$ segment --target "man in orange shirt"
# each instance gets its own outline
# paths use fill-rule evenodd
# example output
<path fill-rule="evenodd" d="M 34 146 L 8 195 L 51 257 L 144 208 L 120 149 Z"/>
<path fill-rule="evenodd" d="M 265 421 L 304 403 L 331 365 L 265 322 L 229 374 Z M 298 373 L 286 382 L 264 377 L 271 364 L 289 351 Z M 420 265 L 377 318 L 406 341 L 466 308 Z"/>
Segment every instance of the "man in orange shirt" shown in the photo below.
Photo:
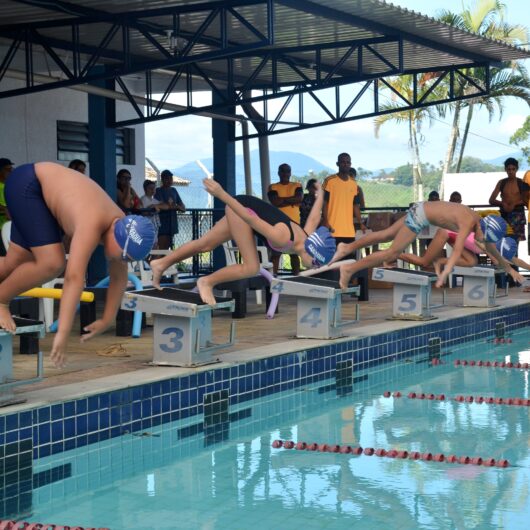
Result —
<path fill-rule="evenodd" d="M 360 204 L 360 195 L 358 185 L 350 172 L 351 168 L 351 156 L 347 153 L 341 153 L 338 157 L 337 165 L 338 167 L 338 173 L 327 177 L 322 186 L 324 193 L 323 220 L 322 224 L 329 228 L 337 244 L 342 243 L 352 243 L 355 239 L 355 231 L 354 222 L 358 224 L 363 232 L 367 229 L 361 221 Z"/>
<path fill-rule="evenodd" d="M 268 189 L 268 198 L 271 203 L 282 211 L 293 221 L 300 224 L 300 207 L 303 197 L 303 190 L 302 185 L 298 182 L 290 182 L 291 172 L 291 167 L 285 163 L 278 167 L 279 182 L 270 185 Z M 276 275 L 278 271 L 280 259 L 282 253 L 279 249 L 272 248 L 272 254 L 271 258 L 273 265 L 273 274 Z M 290 260 L 293 275 L 298 275 L 300 271 L 300 257 L 296 254 L 290 254 Z"/>

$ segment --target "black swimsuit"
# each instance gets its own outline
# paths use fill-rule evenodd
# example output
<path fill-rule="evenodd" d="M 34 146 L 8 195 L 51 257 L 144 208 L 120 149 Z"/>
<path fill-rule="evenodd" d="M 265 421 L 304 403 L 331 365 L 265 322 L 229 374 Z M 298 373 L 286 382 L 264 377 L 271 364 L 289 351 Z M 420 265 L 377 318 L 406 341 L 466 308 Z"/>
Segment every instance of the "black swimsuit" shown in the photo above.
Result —
<path fill-rule="evenodd" d="M 234 197 L 239 203 L 255 212 L 259 218 L 273 226 L 280 223 L 284 223 L 288 227 L 290 234 L 290 240 L 292 244 L 294 241 L 294 234 L 291 223 L 291 219 L 286 214 L 276 207 L 256 197 L 248 195 L 238 195 Z"/>

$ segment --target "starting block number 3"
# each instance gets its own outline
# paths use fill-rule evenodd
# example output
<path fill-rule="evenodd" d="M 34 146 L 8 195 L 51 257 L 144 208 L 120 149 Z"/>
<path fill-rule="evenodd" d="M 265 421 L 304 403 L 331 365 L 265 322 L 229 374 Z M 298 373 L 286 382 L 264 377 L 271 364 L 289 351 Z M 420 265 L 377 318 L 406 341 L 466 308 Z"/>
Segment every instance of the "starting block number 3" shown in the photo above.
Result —
<path fill-rule="evenodd" d="M 321 308 L 311 308 L 306 314 L 301 317 L 300 322 L 302 324 L 309 324 L 311 328 L 315 328 L 322 322 L 321 315 Z"/>
<path fill-rule="evenodd" d="M 175 327 L 170 327 L 165 329 L 160 333 L 163 335 L 173 335 L 169 337 L 169 344 L 159 344 L 159 349 L 166 353 L 175 353 L 180 351 L 183 347 L 183 343 L 179 339 L 183 338 L 184 332 L 181 328 Z"/>

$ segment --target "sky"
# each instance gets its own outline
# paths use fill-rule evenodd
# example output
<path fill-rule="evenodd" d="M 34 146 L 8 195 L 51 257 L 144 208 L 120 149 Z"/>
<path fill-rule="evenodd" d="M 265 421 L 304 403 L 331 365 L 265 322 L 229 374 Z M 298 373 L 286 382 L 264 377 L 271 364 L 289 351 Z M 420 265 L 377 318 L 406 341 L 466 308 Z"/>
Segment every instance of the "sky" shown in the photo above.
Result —
<path fill-rule="evenodd" d="M 372 170 L 399 166 L 410 162 L 410 153 L 407 142 L 408 134 L 406 125 L 398 125 L 391 122 L 383 125 L 377 139 L 374 133 L 373 119 L 367 118 L 333 125 L 269 136 L 269 147 L 270 151 L 293 151 L 309 155 L 330 168 L 334 168 L 338 152 L 350 152 L 354 166 Z M 189 116 L 146 124 L 146 155 L 160 168 L 176 168 L 196 159 L 203 159 L 212 157 L 211 120 L 203 117 Z M 519 151 L 517 147 L 509 144 L 509 139 L 515 130 L 522 125 L 528 113 L 528 107 L 525 103 L 506 99 L 502 118 L 497 111 L 491 123 L 486 112 L 482 110 L 475 113 L 466 149 L 466 155 L 488 160 Z M 421 161 L 437 164 L 444 158 L 448 142 L 452 116 L 446 116 L 422 127 Z M 433 17 L 442 9 L 460 13 L 462 6 L 472 6 L 475 0 L 392 0 L 393 4 Z M 530 11 L 527 0 L 505 0 L 507 22 L 530 27 Z M 259 148 L 257 140 L 250 140 L 251 150 Z M 236 142 L 236 153 L 242 153 L 241 142 Z M 530 70 L 530 60 L 526 60 L 526 65 Z M 282 118 L 288 120 L 288 114 Z"/>

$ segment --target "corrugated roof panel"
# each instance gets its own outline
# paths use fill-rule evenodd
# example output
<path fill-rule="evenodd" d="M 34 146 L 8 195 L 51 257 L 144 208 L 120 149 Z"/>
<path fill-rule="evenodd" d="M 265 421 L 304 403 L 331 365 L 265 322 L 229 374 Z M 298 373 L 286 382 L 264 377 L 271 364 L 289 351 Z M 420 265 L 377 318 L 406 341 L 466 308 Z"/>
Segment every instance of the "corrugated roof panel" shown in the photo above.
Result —
<path fill-rule="evenodd" d="M 434 19 L 380 0 L 301 0 L 294 5 L 288 0 L 274 0 L 274 19 L 275 41 L 271 48 L 287 48 L 301 46 L 318 46 L 340 41 L 368 39 L 385 35 L 395 37 L 401 34 L 404 39 L 404 70 L 418 70 L 444 67 L 468 63 L 472 57 L 489 61 L 509 60 L 530 57 L 530 53 L 521 49 L 465 32 L 439 22 Z M 79 17 L 87 9 L 95 9 L 110 13 L 139 12 L 151 9 L 203 3 L 196 0 L 94 0 L 72 1 L 73 11 L 69 13 L 3 0 L 0 4 L 0 24 L 5 25 Z M 145 62 L 160 60 L 160 51 L 138 31 L 130 30 L 130 51 Z M 233 8 L 265 35 L 267 31 L 267 9 L 263 4 L 242 6 Z M 243 44 L 255 43 L 258 38 L 235 18 L 228 15 L 228 38 L 230 43 Z M 97 48 L 110 27 L 107 22 L 80 26 L 80 41 Z M 220 22 L 216 20 L 207 29 L 194 47 L 192 55 L 216 50 L 212 40 L 221 39 Z M 155 37 L 162 46 L 169 49 L 164 30 L 173 28 L 173 15 L 159 15 L 144 19 L 159 30 Z M 195 33 L 206 17 L 206 13 L 192 12 L 179 16 L 182 35 Z M 257 56 L 234 60 L 234 73 L 237 79 L 245 79 L 262 59 Z M 365 73 L 379 74 L 388 71 L 388 66 L 375 56 L 364 50 L 363 57 L 363 69 Z M 290 52 L 307 76 L 314 76 L 314 52 Z M 325 70 L 330 71 L 343 55 L 344 49 L 322 49 L 321 55 Z M 223 78 L 227 61 L 201 62 L 201 67 L 211 75 Z M 372 46 L 397 64 L 397 45 L 392 42 Z M 41 30 L 43 34 L 69 41 L 72 35 L 68 26 Z M 351 75 L 357 68 L 357 51 L 343 63 L 337 74 Z M 277 70 L 283 82 L 295 82 L 300 79 L 291 69 L 280 64 Z M 257 85 L 271 83 L 272 69 L 266 66 L 256 80 Z M 123 43 L 119 32 L 107 47 L 119 53 Z M 114 60 L 101 58 L 99 62 L 114 62 Z M 184 46 L 187 41 L 182 39 L 179 45 Z"/>

